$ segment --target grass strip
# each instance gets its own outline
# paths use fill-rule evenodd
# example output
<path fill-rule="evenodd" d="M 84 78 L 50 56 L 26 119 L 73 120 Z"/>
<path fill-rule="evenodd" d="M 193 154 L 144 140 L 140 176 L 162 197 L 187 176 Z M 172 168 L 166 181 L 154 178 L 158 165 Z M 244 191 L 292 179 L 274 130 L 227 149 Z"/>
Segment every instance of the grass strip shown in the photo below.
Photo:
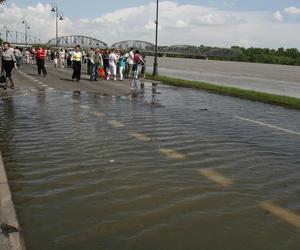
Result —
<path fill-rule="evenodd" d="M 152 80 L 158 81 L 168 85 L 180 87 L 192 88 L 199 89 L 218 94 L 236 97 L 253 101 L 263 102 L 264 103 L 277 105 L 281 106 L 300 110 L 300 99 L 298 98 L 260 92 L 252 90 L 246 90 L 233 87 L 223 86 L 213 84 L 205 82 L 194 81 L 175 78 L 164 76 L 153 76 L 147 73 L 147 79 Z"/>

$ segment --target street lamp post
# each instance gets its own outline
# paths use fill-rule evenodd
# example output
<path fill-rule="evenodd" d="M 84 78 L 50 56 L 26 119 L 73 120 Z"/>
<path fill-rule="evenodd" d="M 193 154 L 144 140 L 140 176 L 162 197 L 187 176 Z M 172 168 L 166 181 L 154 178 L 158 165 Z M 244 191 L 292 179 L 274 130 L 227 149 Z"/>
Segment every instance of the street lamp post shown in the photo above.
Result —
<path fill-rule="evenodd" d="M 157 61 L 158 54 L 157 56 L 158 52 L 158 20 L 159 4 L 159 0 L 157 0 L 156 9 L 156 21 L 155 19 L 156 28 L 155 45 L 155 53 L 153 69 L 153 76 L 157 76 L 158 74 L 158 59 Z"/>
<path fill-rule="evenodd" d="M 27 21 L 25 20 L 21 22 L 24 24 L 25 28 L 25 42 L 27 48 L 28 42 L 28 35 L 27 30 L 31 28 L 30 27 Z"/>
<path fill-rule="evenodd" d="M 7 27 L 8 26 L 4 26 L 5 30 L 6 41 L 8 41 L 8 35 L 9 31 Z"/>
<path fill-rule="evenodd" d="M 59 12 L 58 7 L 57 3 L 52 3 L 52 6 L 51 11 L 56 13 L 56 47 L 58 47 L 58 21 L 60 20 L 64 20 L 63 17 L 63 12 L 60 11 Z"/>

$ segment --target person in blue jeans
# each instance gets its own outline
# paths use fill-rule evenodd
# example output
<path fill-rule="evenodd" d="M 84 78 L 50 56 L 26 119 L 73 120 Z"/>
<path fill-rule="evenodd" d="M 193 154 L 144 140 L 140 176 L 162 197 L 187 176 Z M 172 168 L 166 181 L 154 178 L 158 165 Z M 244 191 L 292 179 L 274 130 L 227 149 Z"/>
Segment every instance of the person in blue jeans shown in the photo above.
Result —
<path fill-rule="evenodd" d="M 91 54 L 90 58 L 91 68 L 90 77 L 90 81 L 96 81 L 98 80 L 99 72 L 98 74 L 99 67 L 103 67 L 103 61 L 102 56 L 99 49 L 97 49 Z"/>
<path fill-rule="evenodd" d="M 126 57 L 122 54 L 124 53 L 120 52 L 120 56 L 118 61 L 119 77 L 120 77 L 119 80 L 122 81 L 123 81 L 123 72 L 125 68 L 126 64 Z"/>

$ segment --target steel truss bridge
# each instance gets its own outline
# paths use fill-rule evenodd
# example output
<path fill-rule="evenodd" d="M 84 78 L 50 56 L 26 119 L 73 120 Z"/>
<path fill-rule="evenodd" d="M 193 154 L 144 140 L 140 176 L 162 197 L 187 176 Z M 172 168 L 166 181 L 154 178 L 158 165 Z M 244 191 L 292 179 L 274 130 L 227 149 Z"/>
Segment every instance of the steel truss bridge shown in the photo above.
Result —
<path fill-rule="evenodd" d="M 54 47 L 61 47 L 68 48 L 73 47 L 77 45 L 80 45 L 80 47 L 85 48 L 92 48 L 90 47 L 97 48 L 101 48 L 103 49 L 109 47 L 107 46 L 109 45 L 104 42 L 94 38 L 85 36 L 77 35 L 70 35 L 68 36 L 63 36 L 49 40 L 48 43 L 50 45 Z"/>
<path fill-rule="evenodd" d="M 187 45 L 174 45 L 172 46 L 159 46 L 158 49 L 158 54 L 164 56 L 169 55 L 167 54 L 174 55 L 191 55 L 205 58 L 207 57 L 206 53 L 200 45 L 200 47 Z M 124 50 L 128 50 L 131 48 L 138 49 L 144 52 L 144 53 L 153 54 L 155 50 L 155 45 L 151 43 L 139 40 L 128 40 L 126 41 L 122 41 L 114 44 L 110 47 Z"/>
<path fill-rule="evenodd" d="M 122 41 L 114 44 L 110 47 L 115 48 L 125 50 L 132 48 L 142 50 L 153 50 L 154 52 L 155 46 L 155 45 L 151 43 L 139 40 L 129 40 L 125 41 Z"/>
<path fill-rule="evenodd" d="M 7 41 L 12 44 L 14 45 L 18 45 L 25 46 L 26 44 L 26 34 L 23 32 L 9 30 L 6 28 L 0 28 L 0 37 L 1 37 L 3 41 Z M 41 43 L 41 40 L 38 38 L 34 36 L 27 34 L 27 44 L 29 45 Z"/>
<path fill-rule="evenodd" d="M 80 35 L 69 35 L 67 36 L 63 36 L 49 40 L 48 45 L 52 47 L 68 48 L 72 48 L 77 45 L 79 45 L 85 49 L 93 47 L 94 48 L 99 48 L 103 49 L 108 48 L 114 48 L 122 50 L 128 50 L 131 48 L 138 49 L 144 52 L 144 53 L 153 54 L 155 49 L 155 45 L 149 42 L 138 40 L 128 40 L 122 41 L 115 43 L 110 46 L 106 43 L 98 39 L 86 36 Z M 205 47 L 200 46 L 182 45 L 174 45 L 170 46 L 159 46 L 158 51 L 159 55 L 164 56 L 169 55 L 191 55 L 201 57 L 213 56 L 214 52 L 213 50 L 207 51 L 206 52 Z M 26 46 L 26 34 L 22 32 L 8 30 L 4 28 L 0 29 L 0 37 L 5 41 L 7 41 L 14 45 L 19 46 Z M 27 44 L 32 45 L 42 43 L 41 40 L 31 35 L 27 35 Z M 228 51 L 224 51 L 224 53 L 228 53 Z"/>
<path fill-rule="evenodd" d="M 77 45 L 85 49 L 90 48 L 99 48 L 103 49 L 108 48 L 114 48 L 122 50 L 128 50 L 131 48 L 138 49 L 143 52 L 147 54 L 153 55 L 155 50 L 155 45 L 149 42 L 138 40 L 128 40 L 122 41 L 115 43 L 110 46 L 106 43 L 98 39 L 80 35 L 70 35 L 66 36 L 63 36 L 49 40 L 47 44 L 53 47 L 67 48 L 71 48 Z M 191 55 L 206 58 L 207 54 L 203 47 L 192 46 L 188 45 L 175 45 L 171 46 L 158 46 L 158 53 L 160 56 L 173 55 Z"/>

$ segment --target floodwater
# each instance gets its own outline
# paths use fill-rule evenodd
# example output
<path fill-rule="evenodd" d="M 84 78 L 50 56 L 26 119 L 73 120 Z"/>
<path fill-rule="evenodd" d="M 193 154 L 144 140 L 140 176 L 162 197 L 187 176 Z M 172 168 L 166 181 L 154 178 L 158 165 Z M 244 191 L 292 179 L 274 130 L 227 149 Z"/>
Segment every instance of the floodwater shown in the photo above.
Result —
<path fill-rule="evenodd" d="M 300 66 L 294 66 L 250 63 L 207 60 L 186 59 L 176 58 L 158 58 L 159 62 L 159 74 L 167 76 L 192 80 L 209 82 L 215 84 L 265 92 L 273 94 L 290 96 L 300 98 Z M 153 57 L 147 57 L 148 68 L 148 72 L 152 72 L 153 61 Z"/>
<path fill-rule="evenodd" d="M 0 97 L 0 146 L 7 170 L 20 223 L 29 250 L 61 250 L 106 249 L 110 250 L 155 249 L 255 250 L 278 249 L 298 250 L 300 243 L 299 217 L 300 213 L 300 156 L 300 118 L 299 111 L 187 89 L 162 86 L 154 89 L 147 82 L 144 94 L 139 96 L 107 97 L 85 93 L 77 94 L 51 91 L 41 92 L 22 91 L 12 97 Z"/>

